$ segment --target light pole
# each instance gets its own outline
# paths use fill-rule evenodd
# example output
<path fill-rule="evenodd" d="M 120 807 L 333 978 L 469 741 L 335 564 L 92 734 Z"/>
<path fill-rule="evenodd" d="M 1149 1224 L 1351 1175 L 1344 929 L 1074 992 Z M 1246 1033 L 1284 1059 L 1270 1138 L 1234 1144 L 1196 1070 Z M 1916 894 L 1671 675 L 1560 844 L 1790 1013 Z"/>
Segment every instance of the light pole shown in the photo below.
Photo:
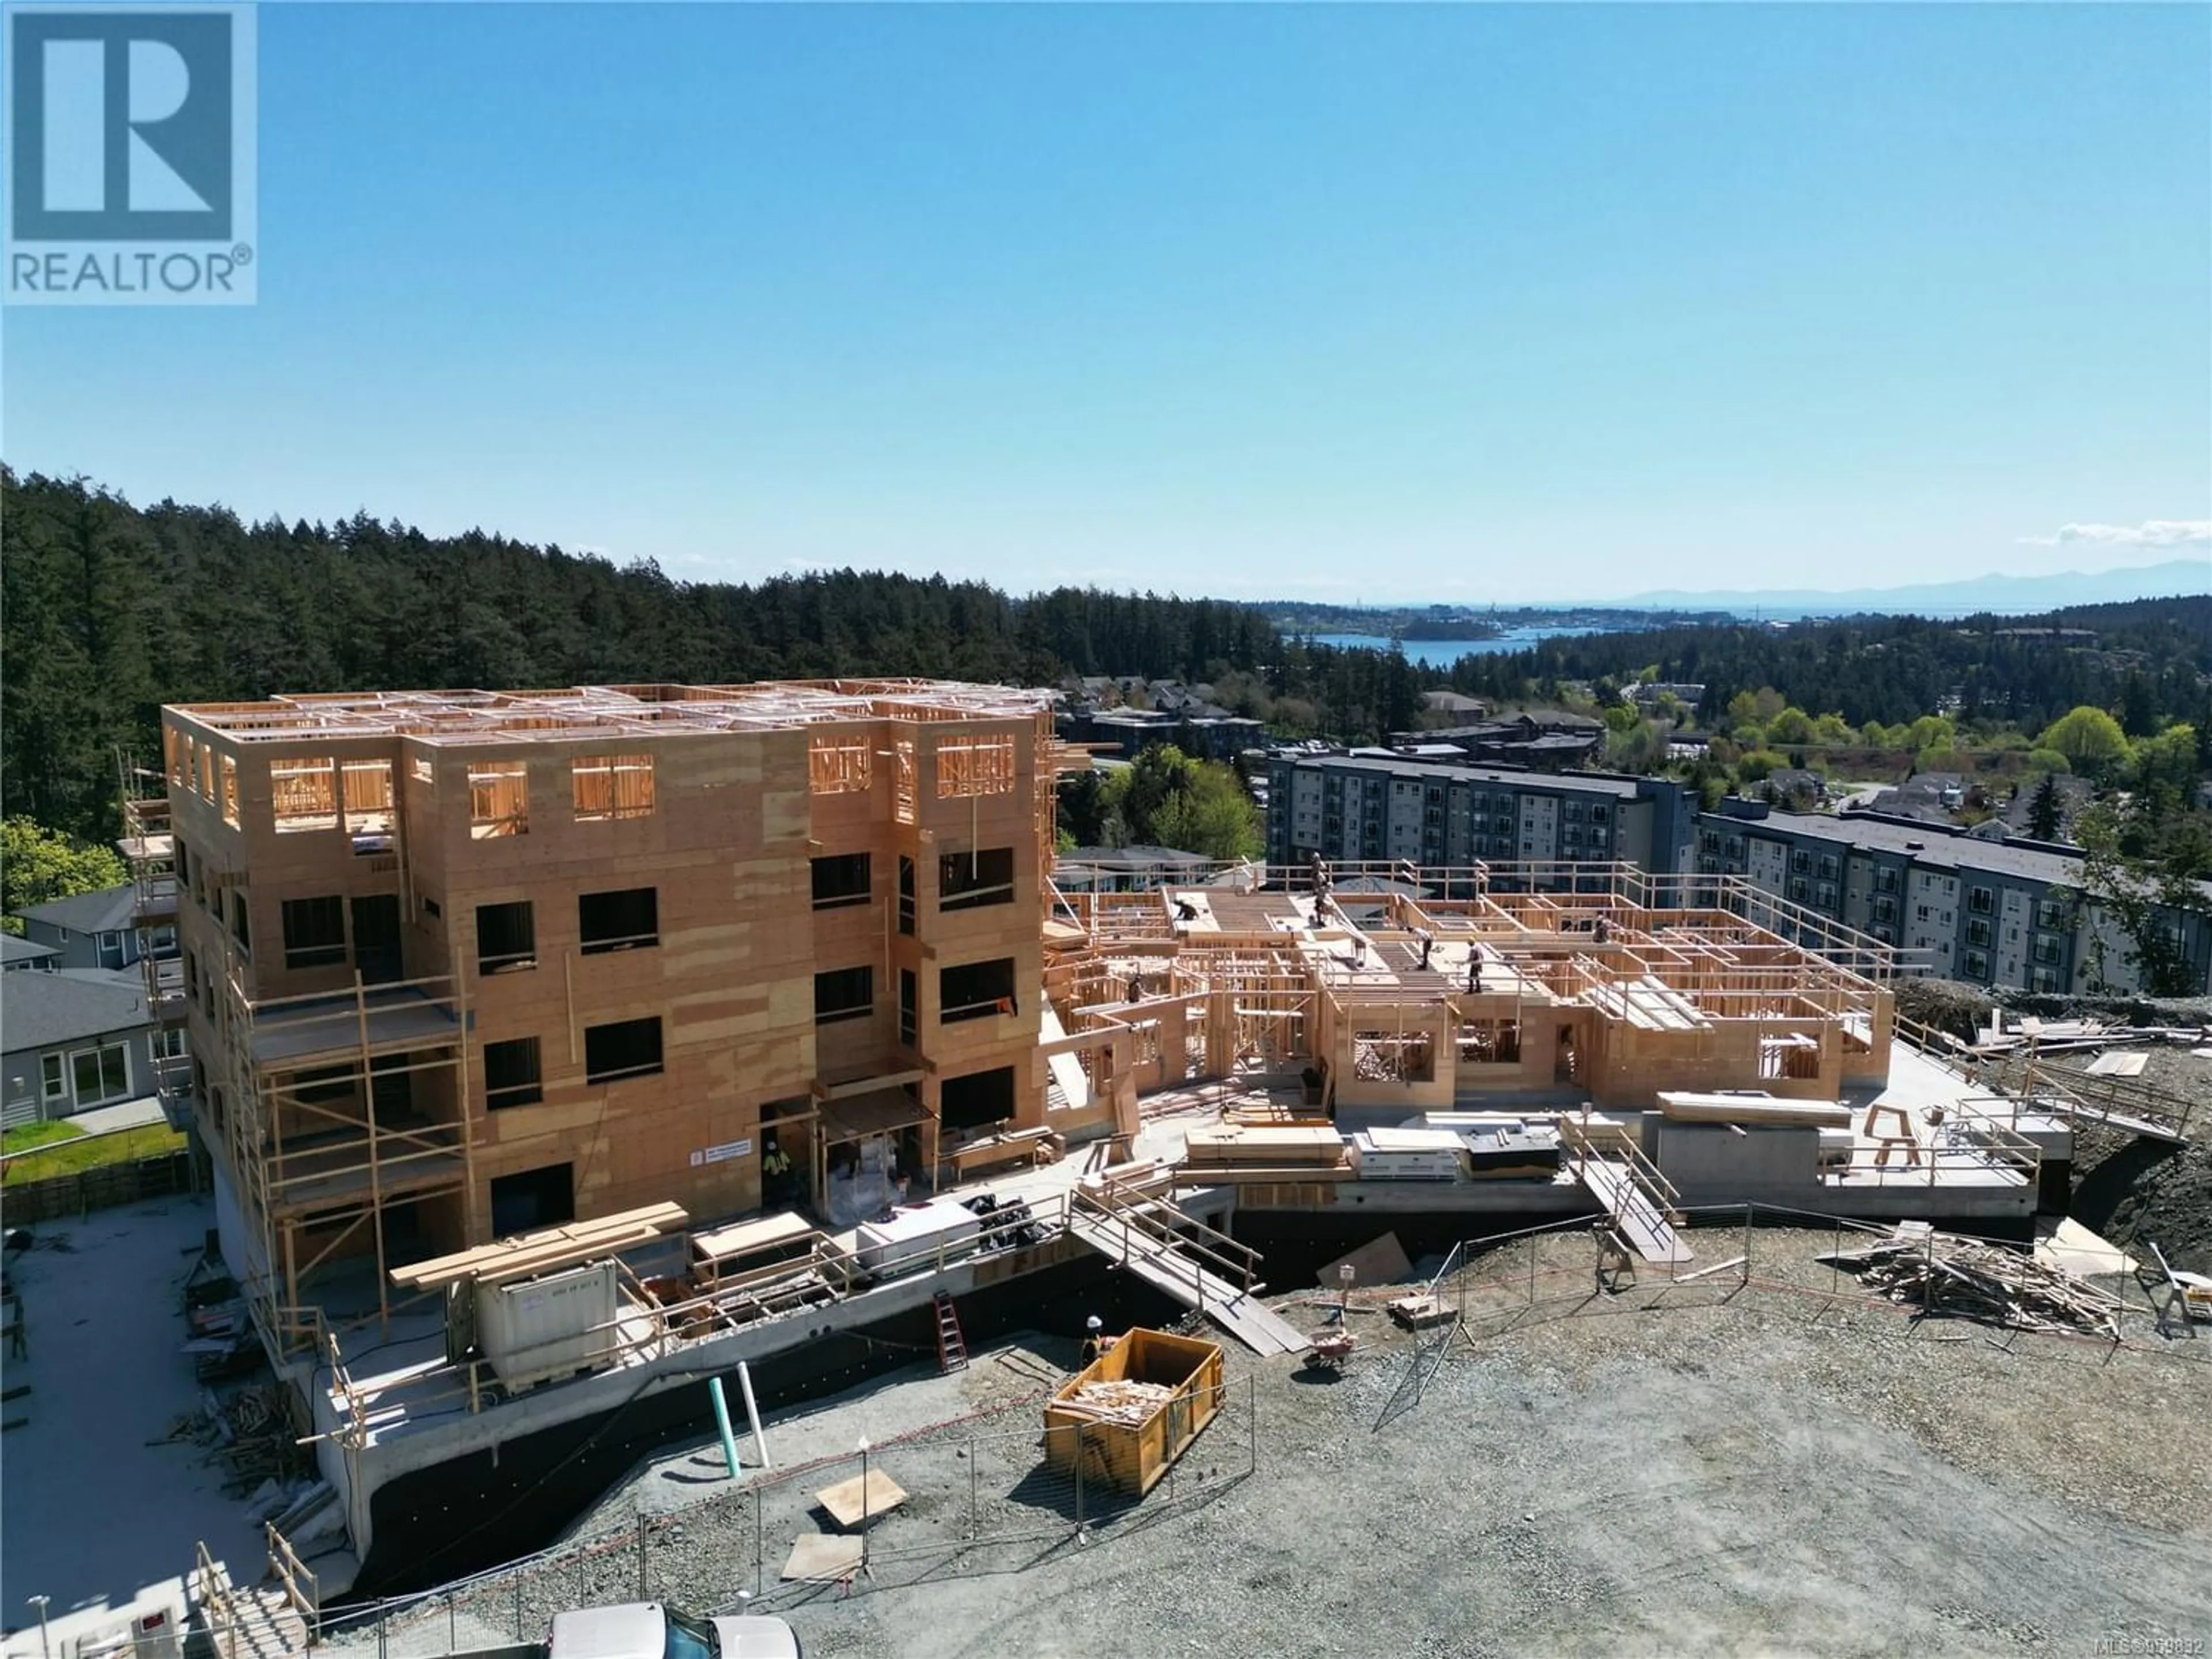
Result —
<path fill-rule="evenodd" d="M 44 1594 L 30 1596 L 27 1601 L 37 1608 L 40 1631 L 42 1659 L 51 1659 L 47 1612 L 50 1597 Z"/>

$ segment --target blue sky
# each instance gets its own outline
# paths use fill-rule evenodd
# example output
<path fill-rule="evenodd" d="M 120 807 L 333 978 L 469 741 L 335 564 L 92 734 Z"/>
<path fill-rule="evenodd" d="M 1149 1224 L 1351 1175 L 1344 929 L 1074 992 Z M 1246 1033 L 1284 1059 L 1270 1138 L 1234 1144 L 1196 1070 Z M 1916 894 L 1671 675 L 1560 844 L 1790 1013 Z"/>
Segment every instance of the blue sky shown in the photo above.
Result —
<path fill-rule="evenodd" d="M 1850 586 L 2212 556 L 2212 9 L 2203 7 L 721 7 L 267 4 L 260 11 L 260 305 L 236 310 L 11 310 L 5 316 L 4 455 L 17 468 L 88 473 L 137 499 L 222 501 L 249 517 L 376 515 L 655 557 L 678 579 L 747 578 L 822 564 L 944 571 L 1024 589 L 1068 580 L 1243 597 L 1480 601 L 1614 597 L 1650 587 Z"/>

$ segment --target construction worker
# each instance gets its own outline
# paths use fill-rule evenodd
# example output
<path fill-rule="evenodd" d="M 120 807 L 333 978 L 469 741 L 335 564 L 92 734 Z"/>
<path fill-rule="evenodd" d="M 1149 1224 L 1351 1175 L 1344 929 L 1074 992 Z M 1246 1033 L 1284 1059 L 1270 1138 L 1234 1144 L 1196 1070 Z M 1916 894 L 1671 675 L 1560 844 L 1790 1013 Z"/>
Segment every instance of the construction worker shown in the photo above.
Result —
<path fill-rule="evenodd" d="M 1096 1362 L 1110 1346 L 1110 1340 L 1103 1335 L 1102 1318 L 1094 1314 L 1086 1319 L 1086 1335 L 1082 1352 L 1082 1364 L 1086 1368 Z"/>
<path fill-rule="evenodd" d="M 770 1136 L 766 1141 L 762 1159 L 762 1172 L 766 1192 L 773 1201 L 781 1202 L 787 1194 L 792 1166 L 789 1158 L 781 1149 L 777 1139 Z"/>

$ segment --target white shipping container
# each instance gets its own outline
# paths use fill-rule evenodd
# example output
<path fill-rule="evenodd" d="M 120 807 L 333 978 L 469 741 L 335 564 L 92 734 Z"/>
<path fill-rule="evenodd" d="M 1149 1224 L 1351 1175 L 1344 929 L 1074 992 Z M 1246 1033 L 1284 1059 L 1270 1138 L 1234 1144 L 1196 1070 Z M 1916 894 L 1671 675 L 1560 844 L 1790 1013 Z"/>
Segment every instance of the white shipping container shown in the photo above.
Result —
<path fill-rule="evenodd" d="M 505 1388 L 516 1391 L 582 1370 L 599 1368 L 611 1361 L 618 1334 L 613 1325 L 619 1310 L 617 1263 L 609 1260 L 565 1269 L 525 1281 L 476 1287 L 477 1344 Z"/>

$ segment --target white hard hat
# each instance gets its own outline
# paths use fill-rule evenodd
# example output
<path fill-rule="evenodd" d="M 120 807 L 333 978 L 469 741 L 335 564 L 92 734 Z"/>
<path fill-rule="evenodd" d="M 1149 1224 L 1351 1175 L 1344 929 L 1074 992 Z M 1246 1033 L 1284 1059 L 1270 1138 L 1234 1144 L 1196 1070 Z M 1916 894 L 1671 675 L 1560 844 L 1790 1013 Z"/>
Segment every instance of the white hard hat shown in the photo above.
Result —
<path fill-rule="evenodd" d="M 1086 1328 L 1091 1330 L 1097 1330 L 1103 1328 L 1103 1322 L 1099 1316 L 1094 1315 L 1088 1317 L 1086 1323 Z"/>

